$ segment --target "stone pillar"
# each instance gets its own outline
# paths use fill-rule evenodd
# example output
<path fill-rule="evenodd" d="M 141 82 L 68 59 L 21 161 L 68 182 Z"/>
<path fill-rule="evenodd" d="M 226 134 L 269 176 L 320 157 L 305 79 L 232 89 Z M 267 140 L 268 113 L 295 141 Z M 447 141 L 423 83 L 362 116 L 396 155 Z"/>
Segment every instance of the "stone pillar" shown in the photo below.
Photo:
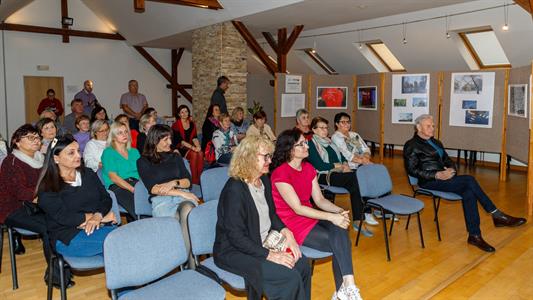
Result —
<path fill-rule="evenodd" d="M 210 103 L 211 96 L 216 87 L 216 82 L 218 77 L 223 75 L 228 77 L 232 83 L 226 92 L 225 96 L 229 113 L 237 106 L 242 106 L 246 112 L 247 97 L 246 87 L 247 73 L 247 45 L 231 22 L 226 22 L 198 29 L 193 32 L 192 41 L 192 62 L 193 116 L 199 129 L 201 128 L 208 108 Z"/>

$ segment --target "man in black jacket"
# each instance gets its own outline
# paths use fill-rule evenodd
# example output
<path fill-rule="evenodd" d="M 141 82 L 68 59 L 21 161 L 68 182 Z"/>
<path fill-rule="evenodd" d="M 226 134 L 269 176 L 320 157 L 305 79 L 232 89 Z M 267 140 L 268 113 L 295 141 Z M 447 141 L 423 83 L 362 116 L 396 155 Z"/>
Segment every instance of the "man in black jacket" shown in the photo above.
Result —
<path fill-rule="evenodd" d="M 489 197 L 485 194 L 475 178 L 469 175 L 457 175 L 454 164 L 447 154 L 441 142 L 433 137 L 434 133 L 434 123 L 431 115 L 422 115 L 415 120 L 415 128 L 416 132 L 412 139 L 406 142 L 403 150 L 405 167 L 409 175 L 418 178 L 420 187 L 429 189 L 455 193 L 461 195 L 463 209 L 467 230 L 469 234 L 468 243 L 473 245 L 487 252 L 492 252 L 496 249 L 483 240 L 479 226 L 480 220 L 477 204 L 478 200 L 485 211 L 492 214 L 494 225 L 497 227 L 507 226 L 512 227 L 522 225 L 527 221 L 523 218 L 517 218 L 507 215 L 496 208 L 496 207 Z"/>
<path fill-rule="evenodd" d="M 211 99 L 210 104 L 218 104 L 220 108 L 221 113 L 228 113 L 227 104 L 226 106 L 225 91 L 229 88 L 230 80 L 225 76 L 220 76 L 217 80 L 217 88 L 213 93 Z"/>

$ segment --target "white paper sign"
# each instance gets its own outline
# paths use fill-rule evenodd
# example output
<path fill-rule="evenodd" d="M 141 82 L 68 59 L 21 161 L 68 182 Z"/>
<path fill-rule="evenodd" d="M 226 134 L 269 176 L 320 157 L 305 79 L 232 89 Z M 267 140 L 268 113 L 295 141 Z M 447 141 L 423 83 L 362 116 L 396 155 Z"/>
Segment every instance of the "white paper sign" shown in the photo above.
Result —
<path fill-rule="evenodd" d="M 282 94 L 281 99 L 281 117 L 294 117 L 296 116 L 296 112 L 298 109 L 305 108 L 305 94 Z"/>
<path fill-rule="evenodd" d="M 430 74 L 411 74 L 393 75 L 392 82 L 392 104 L 391 102 L 392 123 L 397 124 L 414 124 L 414 122 L 418 116 L 429 113 L 429 101 L 430 79 Z"/>
<path fill-rule="evenodd" d="M 288 93 L 301 93 L 302 91 L 302 76 L 298 75 L 286 75 L 285 78 L 285 92 Z"/>
<path fill-rule="evenodd" d="M 451 80 L 450 113 L 449 123 L 452 126 L 487 128 L 492 128 L 494 94 L 495 72 L 479 72 L 477 73 L 452 73 Z"/>

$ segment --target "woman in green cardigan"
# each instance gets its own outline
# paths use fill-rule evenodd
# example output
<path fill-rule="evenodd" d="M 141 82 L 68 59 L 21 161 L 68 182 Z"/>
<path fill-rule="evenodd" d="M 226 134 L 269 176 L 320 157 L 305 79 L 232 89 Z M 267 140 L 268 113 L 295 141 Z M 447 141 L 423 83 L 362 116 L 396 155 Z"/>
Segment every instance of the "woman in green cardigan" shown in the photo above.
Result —
<path fill-rule="evenodd" d="M 311 123 L 311 127 L 314 133 L 313 137 L 309 142 L 309 154 L 308 161 L 314 166 L 318 173 L 318 180 L 320 184 L 342 187 L 349 190 L 352 209 L 353 224 L 354 230 L 359 231 L 364 235 L 371 238 L 374 234 L 369 230 L 365 228 L 358 228 L 358 221 L 362 217 L 363 203 L 360 194 L 356 174 L 349 166 L 347 161 L 343 156 L 335 145 L 328 136 L 328 121 L 321 117 L 315 117 Z"/>

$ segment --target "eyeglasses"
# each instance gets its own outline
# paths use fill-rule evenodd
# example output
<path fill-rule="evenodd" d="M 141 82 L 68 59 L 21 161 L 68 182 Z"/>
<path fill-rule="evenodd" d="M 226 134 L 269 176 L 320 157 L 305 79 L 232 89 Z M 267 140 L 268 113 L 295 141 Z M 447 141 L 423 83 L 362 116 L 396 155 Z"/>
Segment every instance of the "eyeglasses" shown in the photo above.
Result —
<path fill-rule="evenodd" d="M 350 124 L 351 122 L 347 120 L 341 120 L 343 121 L 339 121 L 339 123 L 344 124 Z"/>
<path fill-rule="evenodd" d="M 301 147 L 308 146 L 308 141 L 306 140 L 303 141 L 299 143 L 297 143 L 293 146 L 296 147 Z"/>
<path fill-rule="evenodd" d="M 22 138 L 26 138 L 29 142 L 41 141 L 41 137 L 40 136 L 32 135 L 27 135 Z"/>
<path fill-rule="evenodd" d="M 123 130 L 125 131 L 119 131 L 115 134 L 118 135 L 128 135 L 129 133 L 129 131 L 127 130 Z"/>
<path fill-rule="evenodd" d="M 273 156 L 272 155 L 271 153 L 262 154 L 260 153 L 257 155 L 262 156 L 263 156 L 265 161 L 269 161 L 269 160 L 271 161 Z"/>
<path fill-rule="evenodd" d="M 102 133 L 109 132 L 110 129 L 108 128 L 104 129 L 102 129 L 97 131 L 97 133 Z"/>

